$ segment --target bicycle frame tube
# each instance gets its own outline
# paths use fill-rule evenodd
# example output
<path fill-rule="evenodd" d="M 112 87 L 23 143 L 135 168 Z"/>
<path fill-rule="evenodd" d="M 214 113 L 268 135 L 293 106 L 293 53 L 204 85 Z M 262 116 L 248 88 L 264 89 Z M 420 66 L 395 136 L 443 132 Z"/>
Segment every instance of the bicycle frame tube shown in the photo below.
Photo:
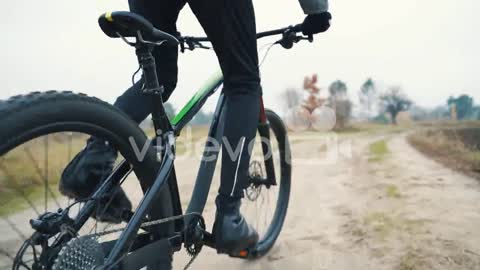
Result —
<path fill-rule="evenodd" d="M 118 239 L 108 257 L 105 264 L 108 266 L 113 265 L 119 260 L 126 251 L 128 251 L 133 242 L 146 214 L 151 207 L 160 191 L 167 181 L 173 166 L 174 157 L 166 151 L 163 157 L 161 167 L 154 183 L 145 194 L 138 207 L 127 226 Z"/>
<path fill-rule="evenodd" d="M 171 121 L 171 123 L 174 128 L 175 134 L 178 135 L 183 128 L 196 114 L 201 108 L 209 96 L 216 92 L 217 89 L 222 85 L 223 81 L 223 75 L 221 71 L 218 71 L 212 75 L 180 111 Z"/>
<path fill-rule="evenodd" d="M 204 209 L 207 200 L 219 154 L 220 152 L 223 133 L 224 121 L 223 122 L 224 114 L 224 110 L 223 110 L 225 102 L 223 94 L 221 94 L 219 98 L 210 129 L 207 142 L 206 142 L 195 184 L 191 199 L 186 213 L 202 213 Z"/>
<path fill-rule="evenodd" d="M 207 200 L 220 150 L 223 132 L 223 116 L 224 98 L 223 93 L 219 97 L 208 135 L 208 139 L 205 146 L 190 202 L 187 209 L 186 214 L 191 213 L 197 213 L 202 214 Z M 171 122 L 173 126 L 175 134 L 179 134 L 181 130 L 196 114 L 201 108 L 208 98 L 219 89 L 223 81 L 222 71 L 218 71 L 212 75 L 173 119 Z"/>
<path fill-rule="evenodd" d="M 126 228 L 116 242 L 113 247 L 106 261 L 106 265 L 114 265 L 130 247 L 135 239 L 136 234 L 142 222 L 145 215 L 154 203 L 156 203 L 156 196 L 165 185 L 169 178 L 173 168 L 174 157 L 170 154 L 165 154 L 157 177 L 153 184 L 146 193 Z M 216 147 L 215 150 L 211 150 L 211 143 L 210 139 L 207 143 L 204 155 L 215 155 L 213 160 L 207 163 L 203 157 L 198 176 L 187 213 L 196 212 L 202 214 L 208 195 L 211 184 L 220 147 Z M 194 116 L 201 108 L 206 101 L 220 86 L 223 82 L 223 77 L 221 72 L 217 72 L 199 90 L 171 122 L 175 133 L 179 134 L 181 130 Z M 224 98 L 221 93 L 208 136 L 215 139 L 220 143 L 223 130 L 222 120 L 220 121 L 223 109 Z"/>

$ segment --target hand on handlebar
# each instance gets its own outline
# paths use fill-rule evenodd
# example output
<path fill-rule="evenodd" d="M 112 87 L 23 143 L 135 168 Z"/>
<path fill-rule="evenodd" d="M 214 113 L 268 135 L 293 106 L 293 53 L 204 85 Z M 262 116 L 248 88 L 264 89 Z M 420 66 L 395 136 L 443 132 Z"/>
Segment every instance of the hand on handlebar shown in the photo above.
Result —
<path fill-rule="evenodd" d="M 305 19 L 302 25 L 302 33 L 305 35 L 311 35 L 316 34 L 327 31 L 329 29 L 330 25 L 330 21 L 332 17 L 330 13 L 328 12 L 322 12 L 324 13 L 314 14 L 308 15 Z"/>

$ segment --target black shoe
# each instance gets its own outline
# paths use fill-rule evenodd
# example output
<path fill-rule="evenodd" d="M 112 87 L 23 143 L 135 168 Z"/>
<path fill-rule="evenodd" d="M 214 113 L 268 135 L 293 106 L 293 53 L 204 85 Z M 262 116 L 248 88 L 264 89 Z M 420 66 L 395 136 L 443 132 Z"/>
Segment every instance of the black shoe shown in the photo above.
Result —
<path fill-rule="evenodd" d="M 228 254 L 232 256 L 237 256 L 244 251 L 255 247 L 259 238 L 258 234 L 253 227 L 248 224 L 240 212 L 241 200 L 240 198 L 232 198 L 225 196 L 219 195 L 216 200 L 217 210 L 213 231 L 215 238 L 217 252 Z"/>
<path fill-rule="evenodd" d="M 90 197 L 101 182 L 112 173 L 113 168 L 117 155 L 116 150 L 105 141 L 92 137 L 87 142 L 86 147 L 79 153 L 75 157 L 67 166 L 63 172 L 59 185 L 59 189 L 62 194 L 71 198 L 78 199 L 84 199 Z M 108 199 L 102 200 L 97 208 L 103 211 L 93 214 L 97 220 L 114 223 L 121 223 L 121 217 L 120 213 L 126 210 L 131 210 L 132 206 L 125 193 L 122 189 L 121 192 L 116 192 L 112 200 Z"/>

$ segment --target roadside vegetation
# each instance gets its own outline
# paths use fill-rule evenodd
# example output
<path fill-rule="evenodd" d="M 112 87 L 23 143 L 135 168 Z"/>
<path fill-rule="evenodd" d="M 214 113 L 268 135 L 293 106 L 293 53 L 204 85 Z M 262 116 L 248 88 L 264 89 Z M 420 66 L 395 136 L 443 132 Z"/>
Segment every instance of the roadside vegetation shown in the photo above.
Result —
<path fill-rule="evenodd" d="M 442 129 L 437 125 L 431 126 L 425 130 L 421 130 L 414 133 L 408 137 L 408 141 L 421 152 L 448 167 L 463 172 L 480 180 L 480 122 L 470 121 L 468 123 L 462 122 L 455 124 L 451 124 L 442 125 Z"/>

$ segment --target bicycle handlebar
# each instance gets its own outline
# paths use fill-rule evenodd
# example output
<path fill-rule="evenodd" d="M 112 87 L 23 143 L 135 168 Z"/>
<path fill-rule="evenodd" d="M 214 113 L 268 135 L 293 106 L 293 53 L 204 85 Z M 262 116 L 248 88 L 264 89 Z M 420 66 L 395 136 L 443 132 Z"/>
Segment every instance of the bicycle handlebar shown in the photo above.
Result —
<path fill-rule="evenodd" d="M 259 39 L 266 37 L 278 35 L 283 35 L 282 39 L 276 42 L 275 44 L 281 44 L 284 48 L 288 49 L 292 47 L 293 43 L 297 43 L 301 40 L 306 40 L 313 41 L 313 36 L 303 37 L 305 36 L 297 36 L 296 34 L 302 31 L 302 24 L 298 24 L 296 25 L 287 27 L 258 33 L 256 34 L 256 38 Z M 204 42 L 211 42 L 207 37 L 201 37 L 179 36 L 178 39 L 180 43 L 182 53 L 186 49 L 193 50 L 197 48 L 210 49 L 211 48 L 202 44 Z"/>
<path fill-rule="evenodd" d="M 298 33 L 302 31 L 302 24 L 297 24 L 297 25 L 279 29 L 275 30 L 268 31 L 257 33 L 257 39 L 260 39 L 264 37 L 272 36 L 276 35 L 283 34 L 286 32 Z"/>

